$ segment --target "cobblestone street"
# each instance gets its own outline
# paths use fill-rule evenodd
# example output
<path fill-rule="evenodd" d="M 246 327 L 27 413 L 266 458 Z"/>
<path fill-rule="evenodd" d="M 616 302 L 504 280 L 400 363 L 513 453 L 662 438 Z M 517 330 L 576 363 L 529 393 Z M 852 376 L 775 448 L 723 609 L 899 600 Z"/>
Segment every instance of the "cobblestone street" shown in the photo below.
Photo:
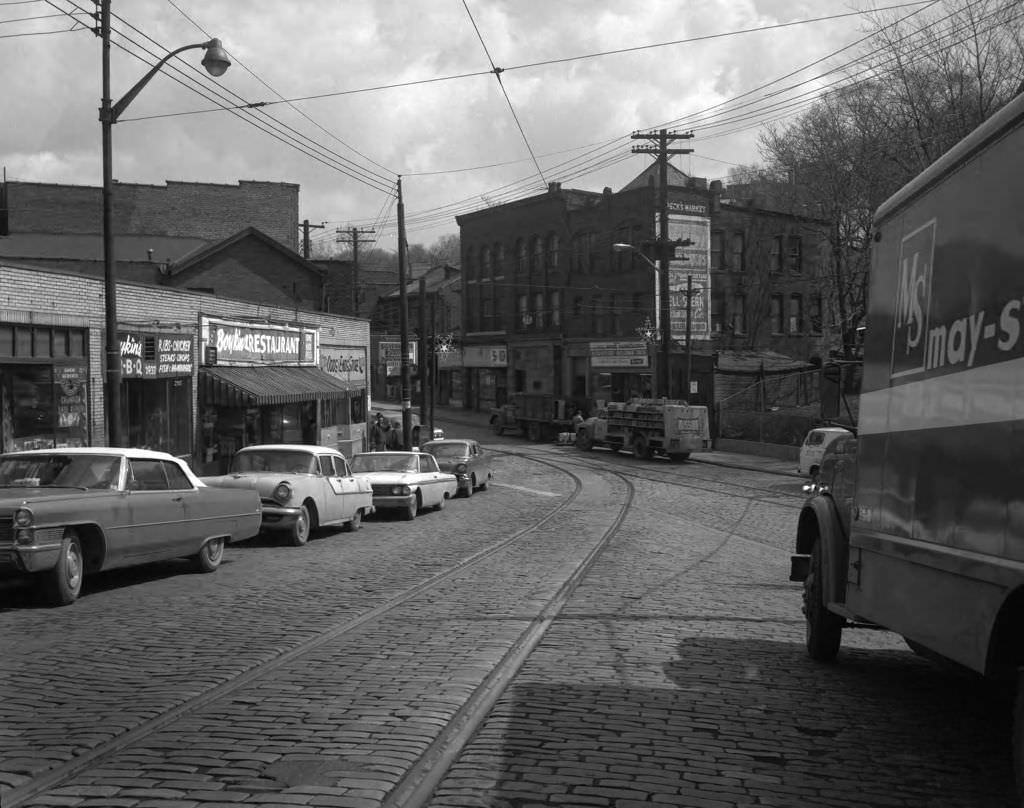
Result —
<path fill-rule="evenodd" d="M 735 806 L 1006 806 L 1012 792 L 1007 743 L 1009 721 L 1005 694 L 913 656 L 899 638 L 881 632 L 847 631 L 837 665 L 819 666 L 804 654 L 800 586 L 787 580 L 800 480 L 776 472 L 716 463 L 652 464 L 511 440 L 493 442 L 498 472 L 490 490 L 405 524 L 379 515 L 354 534 L 326 534 L 303 548 L 282 547 L 262 538 L 234 547 L 216 576 L 191 576 L 176 562 L 100 576 L 72 608 L 44 609 L 21 587 L 2 590 L 0 641 L 10 651 L 0 663 L 0 781 L 4 805 L 148 808 L 222 808 L 227 805 L 430 806 L 631 806 L 656 804 L 716 808 Z M 566 590 L 566 582 L 593 552 L 584 576 Z"/>

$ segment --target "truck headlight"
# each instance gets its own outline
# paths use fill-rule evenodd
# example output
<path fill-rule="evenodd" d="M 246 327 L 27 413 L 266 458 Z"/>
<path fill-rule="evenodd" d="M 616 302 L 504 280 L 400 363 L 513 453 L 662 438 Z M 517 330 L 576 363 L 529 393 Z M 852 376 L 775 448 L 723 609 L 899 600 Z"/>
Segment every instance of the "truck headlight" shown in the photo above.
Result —
<path fill-rule="evenodd" d="M 281 504 L 285 504 L 291 499 L 293 492 L 291 486 L 286 482 L 280 482 L 274 490 L 272 495 L 273 499 Z"/>
<path fill-rule="evenodd" d="M 34 520 L 34 516 L 31 510 L 27 508 L 22 507 L 15 510 L 13 516 L 14 527 L 21 528 L 32 527 Z"/>

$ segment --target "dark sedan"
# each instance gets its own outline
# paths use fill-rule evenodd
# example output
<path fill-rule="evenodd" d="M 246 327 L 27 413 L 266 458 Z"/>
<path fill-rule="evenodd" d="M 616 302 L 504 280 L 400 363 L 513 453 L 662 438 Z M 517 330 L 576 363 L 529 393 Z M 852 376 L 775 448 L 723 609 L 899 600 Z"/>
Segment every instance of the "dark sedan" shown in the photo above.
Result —
<path fill-rule="evenodd" d="M 493 471 L 490 456 L 476 440 L 454 438 L 429 441 L 421 447 L 421 451 L 432 454 L 436 459 L 441 469 L 455 475 L 458 481 L 458 489 L 461 495 L 471 497 L 475 490 L 486 490 L 493 476 Z"/>

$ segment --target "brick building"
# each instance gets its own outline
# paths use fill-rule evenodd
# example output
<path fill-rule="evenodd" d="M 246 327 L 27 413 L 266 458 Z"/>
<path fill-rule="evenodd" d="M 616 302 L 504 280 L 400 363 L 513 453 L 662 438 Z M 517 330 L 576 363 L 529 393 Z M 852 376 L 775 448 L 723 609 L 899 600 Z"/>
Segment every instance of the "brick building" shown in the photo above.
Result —
<path fill-rule="evenodd" d="M 250 443 L 297 442 L 336 446 L 347 453 L 364 448 L 368 397 L 369 321 L 284 305 L 261 303 L 193 291 L 122 282 L 117 284 L 117 314 L 122 373 L 123 445 L 150 446 L 188 457 L 199 473 L 222 473 L 235 450 Z M 105 330 L 104 284 L 100 278 L 0 262 L 0 451 L 50 446 L 103 445 L 108 441 L 103 393 Z"/>
<path fill-rule="evenodd" d="M 113 191 L 113 227 L 116 240 L 116 255 L 119 277 L 136 265 L 165 265 L 177 261 L 192 252 L 232 236 L 247 228 L 255 228 L 297 254 L 299 249 L 298 184 L 241 181 L 236 185 L 168 181 L 164 186 L 115 183 Z M 92 262 L 96 274 L 102 274 L 102 187 L 8 181 L 0 183 L 0 260 L 84 272 Z"/>
<path fill-rule="evenodd" d="M 596 400 L 621 400 L 632 395 L 651 395 L 657 363 L 663 354 L 650 338 L 660 335 L 654 263 L 659 209 L 657 169 L 653 166 L 615 194 L 608 187 L 601 193 L 564 189 L 552 182 L 545 194 L 459 216 L 464 296 L 463 380 L 466 407 L 483 410 L 502 402 L 512 391 L 545 392 L 587 408 Z M 675 248 L 669 264 L 671 343 L 669 371 L 670 395 L 699 403 L 713 403 L 715 367 L 723 352 L 765 350 L 805 363 L 820 355 L 826 335 L 821 290 L 826 223 L 759 206 L 756 201 L 723 197 L 721 184 L 689 177 L 670 166 L 668 190 L 669 240 L 690 239 L 690 246 Z M 614 251 L 612 244 L 631 246 Z"/>

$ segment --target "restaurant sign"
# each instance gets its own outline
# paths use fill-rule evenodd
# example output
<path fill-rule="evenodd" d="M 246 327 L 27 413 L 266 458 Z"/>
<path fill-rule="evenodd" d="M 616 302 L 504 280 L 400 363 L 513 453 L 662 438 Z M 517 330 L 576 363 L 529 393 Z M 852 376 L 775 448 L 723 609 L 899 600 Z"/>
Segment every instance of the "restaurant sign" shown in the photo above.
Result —
<path fill-rule="evenodd" d="M 318 362 L 318 330 L 279 325 L 259 324 L 229 321 L 200 317 L 200 330 L 204 357 L 209 357 L 208 364 L 214 361 L 218 365 L 296 365 L 315 366 Z"/>
<path fill-rule="evenodd" d="M 161 378 L 191 376 L 194 368 L 194 336 L 177 332 L 158 333 L 150 332 L 118 332 L 119 347 L 121 362 L 121 374 L 123 378 Z"/>

